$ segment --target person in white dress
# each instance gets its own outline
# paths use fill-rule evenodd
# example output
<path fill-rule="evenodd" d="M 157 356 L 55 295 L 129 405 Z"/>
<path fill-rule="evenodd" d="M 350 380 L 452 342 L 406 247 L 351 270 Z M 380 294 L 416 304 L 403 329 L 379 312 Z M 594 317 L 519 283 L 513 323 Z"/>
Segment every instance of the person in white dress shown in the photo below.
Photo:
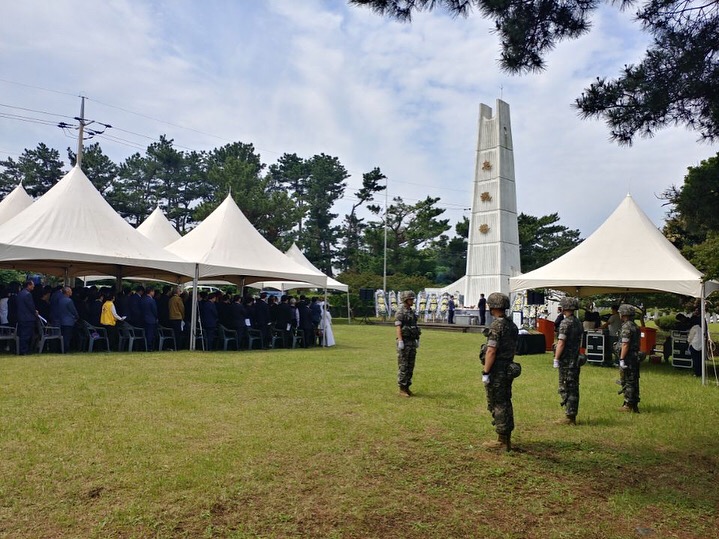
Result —
<path fill-rule="evenodd" d="M 329 347 L 335 345 L 335 340 L 333 335 L 332 326 L 332 315 L 331 317 L 329 306 L 324 304 L 326 302 L 320 302 L 322 310 L 322 318 L 320 324 L 320 328 L 322 329 L 323 333 L 322 345 Z"/>

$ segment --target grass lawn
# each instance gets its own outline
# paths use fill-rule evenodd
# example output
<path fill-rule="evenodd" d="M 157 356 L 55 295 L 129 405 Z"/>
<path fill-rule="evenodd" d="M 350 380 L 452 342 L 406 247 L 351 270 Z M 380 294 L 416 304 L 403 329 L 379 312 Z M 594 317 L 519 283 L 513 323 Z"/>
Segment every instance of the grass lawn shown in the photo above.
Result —
<path fill-rule="evenodd" d="M 411 400 L 397 397 L 393 326 L 336 325 L 337 346 L 331 349 L 213 353 L 104 354 L 0 356 L 0 537 L 123 537 L 552 538 L 717 537 L 719 526 L 719 442 L 719 390 L 667 365 L 646 365 L 641 375 L 641 415 L 620 414 L 616 370 L 590 366 L 582 368 L 579 425 L 570 427 L 552 424 L 562 416 L 550 354 L 519 357 L 524 373 L 514 383 L 515 452 L 494 454 L 480 448 L 482 442 L 495 437 L 486 408 L 478 352 L 484 336 L 425 330 L 419 352 Z"/>

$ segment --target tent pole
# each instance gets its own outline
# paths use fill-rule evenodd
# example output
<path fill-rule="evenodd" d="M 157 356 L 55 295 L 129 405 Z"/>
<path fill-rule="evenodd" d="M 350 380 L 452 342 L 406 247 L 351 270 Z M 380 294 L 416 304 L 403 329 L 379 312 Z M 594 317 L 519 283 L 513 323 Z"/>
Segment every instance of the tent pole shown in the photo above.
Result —
<path fill-rule="evenodd" d="M 323 312 L 321 323 L 322 329 L 322 346 L 327 347 L 327 341 L 326 322 L 327 318 L 326 316 L 326 312 L 328 308 L 328 298 L 326 285 L 325 284 L 324 293 L 324 305 L 323 307 L 325 312 Z"/>
<path fill-rule="evenodd" d="M 705 331 L 707 330 L 705 316 L 706 318 L 705 305 L 705 285 L 706 284 L 702 283 L 701 290 L 701 327 L 702 349 L 701 357 L 702 377 L 702 384 L 703 386 L 707 384 L 706 375 L 706 351 L 707 345 L 705 337 Z"/>
<path fill-rule="evenodd" d="M 196 335 L 197 313 L 198 282 L 199 280 L 199 264 L 195 264 L 193 283 L 191 309 L 192 307 L 189 337 L 190 337 L 189 347 L 190 351 L 195 351 L 196 347 Z"/>
<path fill-rule="evenodd" d="M 117 271 L 115 276 L 116 280 L 116 291 L 119 295 L 122 289 L 122 268 L 121 266 L 117 266 Z"/>
<path fill-rule="evenodd" d="M 348 286 L 347 295 L 347 307 L 348 321 L 348 325 L 351 324 L 351 318 L 350 301 L 349 292 L 349 288 Z"/>

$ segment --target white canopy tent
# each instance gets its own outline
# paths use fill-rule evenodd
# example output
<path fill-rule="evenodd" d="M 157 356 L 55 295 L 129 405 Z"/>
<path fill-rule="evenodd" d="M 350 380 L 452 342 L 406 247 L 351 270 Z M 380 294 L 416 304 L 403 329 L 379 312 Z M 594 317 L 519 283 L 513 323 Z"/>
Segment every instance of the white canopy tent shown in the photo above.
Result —
<path fill-rule="evenodd" d="M 253 286 L 264 288 L 271 288 L 284 292 L 290 290 L 301 288 L 314 288 L 317 286 L 310 283 L 304 283 L 289 281 L 266 281 L 264 282 L 254 282 Z M 294 242 L 292 246 L 284 253 L 290 258 L 307 268 L 318 271 L 321 271 L 310 262 Z M 350 311 L 349 290 L 349 286 L 339 282 L 333 278 L 327 276 L 327 284 L 325 290 L 335 290 L 347 293 L 347 308 L 348 324 L 351 320 Z"/>
<path fill-rule="evenodd" d="M 115 211 L 95 188 L 80 168 L 76 166 L 43 196 L 17 215 L 0 226 L 0 266 L 12 269 L 32 269 L 39 272 L 66 277 L 98 273 L 114 277 L 135 276 L 178 282 L 182 276 L 193 276 L 194 264 L 164 250 L 138 232 Z"/>
<path fill-rule="evenodd" d="M 271 279 L 305 282 L 324 288 L 327 282 L 327 276 L 318 271 L 307 268 L 291 259 L 275 247 L 260 234 L 247 219 L 229 194 L 226 199 L 204 220 L 195 228 L 184 236 L 166 247 L 171 253 L 197 263 L 195 277 L 195 284 L 200 280 L 219 280 L 232 282 L 242 287 L 260 281 Z M 193 294 L 193 305 L 190 341 L 191 347 L 195 345 L 196 311 L 197 294 Z"/>
<path fill-rule="evenodd" d="M 705 323 L 705 297 L 719 289 L 719 283 L 714 281 L 704 282 L 701 272 L 688 262 L 636 204 L 631 196 L 627 195 L 620 205 L 599 228 L 579 245 L 564 255 L 542 267 L 510 279 L 510 291 L 543 288 L 561 290 L 578 297 L 609 293 L 636 292 L 668 292 L 701 299 L 702 321 L 703 331 Z"/>
<path fill-rule="evenodd" d="M 33 198 L 28 195 L 21 182 L 16 188 L 6 195 L 0 203 L 0 226 L 4 223 L 23 211 L 33 203 Z"/>
<path fill-rule="evenodd" d="M 181 234 L 175 229 L 158 206 L 137 228 L 137 231 L 161 246 L 164 247 L 176 241 L 181 238 Z"/>

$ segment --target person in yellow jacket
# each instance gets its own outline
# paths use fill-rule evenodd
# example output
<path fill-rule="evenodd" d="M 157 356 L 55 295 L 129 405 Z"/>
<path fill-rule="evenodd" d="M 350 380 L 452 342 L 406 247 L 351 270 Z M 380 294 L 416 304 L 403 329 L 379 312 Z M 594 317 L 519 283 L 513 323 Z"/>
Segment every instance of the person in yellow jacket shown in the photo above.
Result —
<path fill-rule="evenodd" d="M 111 291 L 106 294 L 105 301 L 102 305 L 100 319 L 100 324 L 106 329 L 111 349 L 117 350 L 118 336 L 116 325 L 118 321 L 124 321 L 126 317 L 118 315 L 114 303 L 115 296 L 114 292 Z"/>

